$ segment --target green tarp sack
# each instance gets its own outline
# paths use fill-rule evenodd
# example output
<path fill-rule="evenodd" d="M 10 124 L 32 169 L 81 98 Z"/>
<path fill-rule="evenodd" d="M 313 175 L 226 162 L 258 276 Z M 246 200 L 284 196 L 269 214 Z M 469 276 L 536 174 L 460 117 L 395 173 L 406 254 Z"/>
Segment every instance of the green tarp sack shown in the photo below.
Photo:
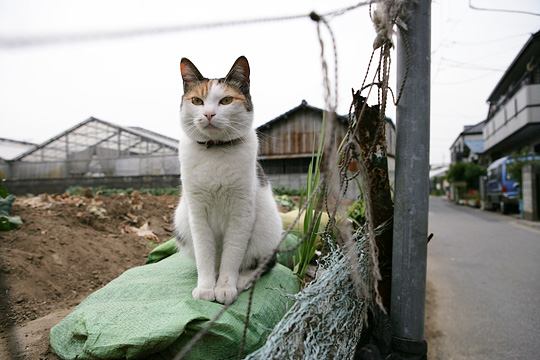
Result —
<path fill-rule="evenodd" d="M 196 284 L 196 268 L 193 260 L 184 254 L 176 253 L 158 262 L 130 269 L 101 289 L 90 295 L 64 319 L 50 330 L 50 343 L 53 351 L 63 359 L 171 359 L 196 332 L 205 326 L 214 315 L 222 309 L 222 304 L 192 299 L 191 292 Z M 292 304 L 291 295 L 299 291 L 297 277 L 285 266 L 278 264 L 256 283 L 245 343 L 245 353 L 250 353 L 263 345 L 268 335 Z M 243 332 L 250 291 L 244 291 L 234 303 L 195 346 L 186 358 L 196 360 L 221 360 L 237 358 Z"/>
<path fill-rule="evenodd" d="M 295 251 L 299 244 L 301 238 L 293 233 L 289 233 L 281 243 L 280 246 L 280 251 L 277 255 L 277 262 L 293 270 L 294 264 L 293 259 Z M 174 254 L 177 250 L 176 243 L 176 239 L 173 238 L 155 247 L 150 253 L 147 258 L 147 264 L 155 263 Z"/>

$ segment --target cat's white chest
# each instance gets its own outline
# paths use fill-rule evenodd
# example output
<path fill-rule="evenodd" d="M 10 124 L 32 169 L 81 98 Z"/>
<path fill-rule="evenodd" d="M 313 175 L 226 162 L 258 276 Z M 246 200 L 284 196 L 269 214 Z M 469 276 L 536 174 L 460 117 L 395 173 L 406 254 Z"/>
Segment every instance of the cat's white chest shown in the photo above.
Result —
<path fill-rule="evenodd" d="M 182 184 L 192 190 L 213 193 L 218 197 L 226 195 L 228 191 L 236 191 L 253 185 L 255 176 L 257 145 L 256 135 L 254 134 L 243 143 L 234 145 L 220 145 L 208 148 L 204 145 L 188 141 L 180 143 L 179 153 Z"/>
<path fill-rule="evenodd" d="M 188 156 L 181 156 L 181 171 L 182 183 L 191 188 L 198 189 L 214 193 L 218 195 L 224 192 L 229 188 L 236 188 L 241 187 L 248 181 L 247 177 L 251 175 L 251 165 L 248 157 L 235 154 L 219 149 L 207 149 L 201 146 L 201 149 L 191 149 Z"/>
<path fill-rule="evenodd" d="M 181 143 L 180 150 L 181 175 L 182 183 L 182 194 L 190 198 L 190 202 L 196 202 L 198 206 L 204 208 L 204 217 L 215 236 L 218 243 L 229 224 L 230 217 L 248 204 L 253 203 L 256 184 L 256 137 L 254 142 L 233 145 L 233 147 L 219 146 L 212 148 L 207 148 L 203 145 L 193 142 Z"/>

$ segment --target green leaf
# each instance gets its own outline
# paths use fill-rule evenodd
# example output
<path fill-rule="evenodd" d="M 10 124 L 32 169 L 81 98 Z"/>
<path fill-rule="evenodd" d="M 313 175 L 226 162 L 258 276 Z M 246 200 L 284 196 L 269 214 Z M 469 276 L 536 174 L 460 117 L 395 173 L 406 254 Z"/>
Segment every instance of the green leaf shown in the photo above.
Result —
<path fill-rule="evenodd" d="M 326 114 L 325 112 L 320 132 L 317 152 L 312 154 L 311 162 L 308 167 L 308 172 L 306 182 L 306 187 L 305 198 L 303 195 L 300 202 L 308 201 L 305 207 L 303 226 L 303 240 L 298 248 L 294 257 L 294 271 L 300 278 L 304 277 L 308 267 L 314 259 L 317 248 L 317 238 L 322 217 L 322 209 L 316 209 L 321 198 L 321 194 L 314 194 L 318 189 L 321 173 L 320 167 L 323 154 L 326 122 Z"/>
<path fill-rule="evenodd" d="M 0 215 L 0 231 L 8 231 L 16 228 L 21 225 L 23 224 L 22 219 L 18 216 L 10 216 Z"/>
<path fill-rule="evenodd" d="M 6 188 L 3 184 L 1 180 L 0 183 L 0 197 L 2 198 L 6 198 L 9 194 L 9 193 Z"/>

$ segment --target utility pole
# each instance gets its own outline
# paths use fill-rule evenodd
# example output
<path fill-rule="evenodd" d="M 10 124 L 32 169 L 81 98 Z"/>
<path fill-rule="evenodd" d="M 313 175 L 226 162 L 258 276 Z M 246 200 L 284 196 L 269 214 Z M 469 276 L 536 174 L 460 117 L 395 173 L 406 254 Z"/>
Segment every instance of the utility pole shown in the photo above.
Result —
<path fill-rule="evenodd" d="M 407 19 L 407 29 L 398 33 L 397 50 L 397 89 L 407 75 L 403 94 L 397 108 L 396 121 L 397 125 L 395 197 L 393 244 L 391 310 L 391 318 L 393 334 L 392 345 L 394 353 L 402 358 L 413 359 L 426 359 L 427 347 L 424 337 L 424 319 L 426 284 L 427 238 L 428 222 L 429 184 L 429 141 L 430 119 L 430 43 L 431 37 L 430 0 L 419 0 L 412 2 L 410 15 Z"/>

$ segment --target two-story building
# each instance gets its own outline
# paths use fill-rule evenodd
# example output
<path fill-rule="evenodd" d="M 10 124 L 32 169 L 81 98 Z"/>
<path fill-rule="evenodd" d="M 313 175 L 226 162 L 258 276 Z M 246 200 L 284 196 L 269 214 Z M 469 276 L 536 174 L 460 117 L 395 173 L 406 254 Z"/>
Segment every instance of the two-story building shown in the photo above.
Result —
<path fill-rule="evenodd" d="M 483 129 L 484 145 L 483 157 L 487 164 L 501 157 L 519 151 L 524 151 L 528 153 L 540 153 L 540 30 L 532 35 L 508 68 L 491 93 L 488 98 L 489 108 L 488 115 Z"/>
<path fill-rule="evenodd" d="M 451 155 L 451 162 L 453 163 L 462 161 L 467 162 L 478 162 L 479 156 L 483 151 L 484 147 L 483 128 L 485 124 L 485 120 L 484 120 L 474 125 L 466 125 L 463 130 L 458 136 L 450 147 Z"/>

